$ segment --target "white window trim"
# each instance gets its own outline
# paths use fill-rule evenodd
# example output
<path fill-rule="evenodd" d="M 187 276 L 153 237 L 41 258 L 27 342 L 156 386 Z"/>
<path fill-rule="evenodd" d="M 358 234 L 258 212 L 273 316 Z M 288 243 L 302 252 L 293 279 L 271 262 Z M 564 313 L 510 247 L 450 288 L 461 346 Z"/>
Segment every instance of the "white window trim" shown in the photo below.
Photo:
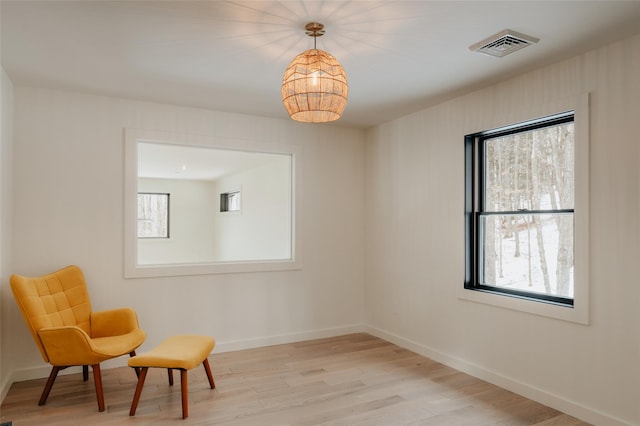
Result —
<path fill-rule="evenodd" d="M 575 190 L 574 237 L 574 307 L 563 306 L 536 300 L 531 300 L 505 295 L 464 288 L 462 281 L 458 285 L 457 295 L 459 299 L 491 305 L 499 307 L 586 325 L 589 324 L 589 187 L 589 94 L 584 94 L 576 98 L 556 102 L 530 112 L 525 116 L 520 116 L 511 118 L 501 125 L 508 125 L 571 110 L 575 111 Z"/>
<path fill-rule="evenodd" d="M 301 149 L 291 144 L 259 143 L 247 140 L 215 138 L 208 136 L 126 128 L 124 145 L 125 157 L 124 244 L 124 278 L 135 278 L 169 276 L 203 275 L 210 274 L 279 271 L 302 269 L 302 235 L 300 222 L 302 183 L 302 175 L 299 165 L 301 161 Z M 267 153 L 292 155 L 291 172 L 291 193 L 292 197 L 291 216 L 291 259 L 278 260 L 235 261 L 185 264 L 139 265 L 137 258 L 137 224 L 138 164 L 137 147 L 139 141 L 189 146 L 238 150 Z"/>

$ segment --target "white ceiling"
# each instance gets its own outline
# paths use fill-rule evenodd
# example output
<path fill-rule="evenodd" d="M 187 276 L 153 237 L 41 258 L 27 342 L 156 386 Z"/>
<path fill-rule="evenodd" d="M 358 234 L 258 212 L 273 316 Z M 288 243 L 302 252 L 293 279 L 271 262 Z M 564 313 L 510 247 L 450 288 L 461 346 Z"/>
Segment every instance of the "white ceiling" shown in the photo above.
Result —
<path fill-rule="evenodd" d="M 305 23 L 316 20 L 324 24 L 327 34 L 317 40 L 318 48 L 330 52 L 344 65 L 350 84 L 349 102 L 339 125 L 368 127 L 432 105 L 443 100 L 640 32 L 640 1 L 332 1 L 76 1 L 1 1 L 1 62 L 14 84 L 50 87 L 272 117 L 287 118 L 279 96 L 283 72 L 295 55 L 313 46 L 313 40 L 304 34 Z M 503 58 L 496 58 L 469 51 L 468 46 L 507 28 L 541 39 L 538 43 Z"/>
<path fill-rule="evenodd" d="M 283 167 L 289 167 L 291 156 L 284 154 L 274 154 L 246 151 L 189 146 L 139 141 L 137 148 L 138 165 L 137 172 L 139 178 L 159 178 L 179 180 L 185 179 L 192 180 L 203 180 L 212 181 L 228 175 L 277 163 Z"/>

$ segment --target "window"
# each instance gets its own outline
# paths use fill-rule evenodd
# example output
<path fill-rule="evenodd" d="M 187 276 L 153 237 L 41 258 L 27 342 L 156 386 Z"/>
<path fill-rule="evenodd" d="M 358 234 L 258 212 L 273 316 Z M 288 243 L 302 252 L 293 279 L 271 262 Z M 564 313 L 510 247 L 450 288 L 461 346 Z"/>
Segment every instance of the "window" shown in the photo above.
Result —
<path fill-rule="evenodd" d="M 240 191 L 233 191 L 235 192 L 220 193 L 220 212 L 227 212 L 240 211 Z"/>
<path fill-rule="evenodd" d="M 465 139 L 465 178 L 466 255 L 465 288 L 571 307 L 574 303 L 574 237 L 575 147 L 574 115 L 573 111 L 520 124 L 469 135 Z"/>
<path fill-rule="evenodd" d="M 132 278 L 294 270 L 302 268 L 302 227 L 299 222 L 301 203 L 296 194 L 304 192 L 301 176 L 302 153 L 299 145 L 286 142 L 239 140 L 204 135 L 134 129 L 125 129 L 124 179 L 124 277 Z M 138 193 L 170 193 L 170 226 L 164 238 L 139 238 L 138 218 L 150 219 L 138 214 Z M 220 213 L 219 194 L 239 192 L 238 207 L 243 211 Z M 230 208 L 236 208 L 232 195 Z"/>
<path fill-rule="evenodd" d="M 138 216 L 137 234 L 138 238 L 169 238 L 169 193 L 138 193 Z"/>

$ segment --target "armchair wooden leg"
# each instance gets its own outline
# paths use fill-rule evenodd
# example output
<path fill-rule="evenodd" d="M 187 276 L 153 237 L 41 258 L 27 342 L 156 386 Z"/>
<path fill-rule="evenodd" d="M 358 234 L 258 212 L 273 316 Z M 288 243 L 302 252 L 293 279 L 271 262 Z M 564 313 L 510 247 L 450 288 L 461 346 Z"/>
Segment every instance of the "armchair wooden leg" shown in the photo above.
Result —
<path fill-rule="evenodd" d="M 134 370 L 136 374 L 137 378 L 141 377 L 140 376 L 140 368 L 136 367 L 134 367 Z M 129 355 L 131 357 L 137 356 L 136 355 L 135 349 L 134 351 L 130 352 Z"/>
<path fill-rule="evenodd" d="M 83 381 L 88 381 L 88 365 L 84 365 L 82 366 L 83 374 Z"/>
<path fill-rule="evenodd" d="M 56 379 L 58 372 L 66 367 L 53 366 L 50 374 L 44 389 L 41 395 L 38 405 L 42 406 L 45 404 L 50 392 L 53 385 Z"/>
<path fill-rule="evenodd" d="M 105 409 L 103 390 L 101 376 L 100 364 L 95 364 L 91 366 L 93 371 L 97 400 L 98 404 L 99 412 L 103 412 Z"/>
<path fill-rule="evenodd" d="M 173 386 L 174 382 L 173 377 L 173 369 L 169 368 L 167 369 L 168 377 L 169 386 Z"/>

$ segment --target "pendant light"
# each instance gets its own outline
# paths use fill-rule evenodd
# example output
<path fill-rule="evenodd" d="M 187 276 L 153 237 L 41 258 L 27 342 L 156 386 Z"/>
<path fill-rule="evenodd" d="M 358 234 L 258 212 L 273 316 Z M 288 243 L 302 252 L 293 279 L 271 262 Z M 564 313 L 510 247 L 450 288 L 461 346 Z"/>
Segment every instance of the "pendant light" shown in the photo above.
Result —
<path fill-rule="evenodd" d="M 298 55 L 291 61 L 284 74 L 281 92 L 283 104 L 291 119 L 302 122 L 319 123 L 334 121 L 340 118 L 346 106 L 348 95 L 348 86 L 346 74 L 340 63 L 330 54 L 322 50 L 316 49 L 316 38 L 323 35 L 325 31 L 323 24 L 312 22 L 305 26 L 306 34 L 314 38 L 314 48 L 303 52 Z"/>

